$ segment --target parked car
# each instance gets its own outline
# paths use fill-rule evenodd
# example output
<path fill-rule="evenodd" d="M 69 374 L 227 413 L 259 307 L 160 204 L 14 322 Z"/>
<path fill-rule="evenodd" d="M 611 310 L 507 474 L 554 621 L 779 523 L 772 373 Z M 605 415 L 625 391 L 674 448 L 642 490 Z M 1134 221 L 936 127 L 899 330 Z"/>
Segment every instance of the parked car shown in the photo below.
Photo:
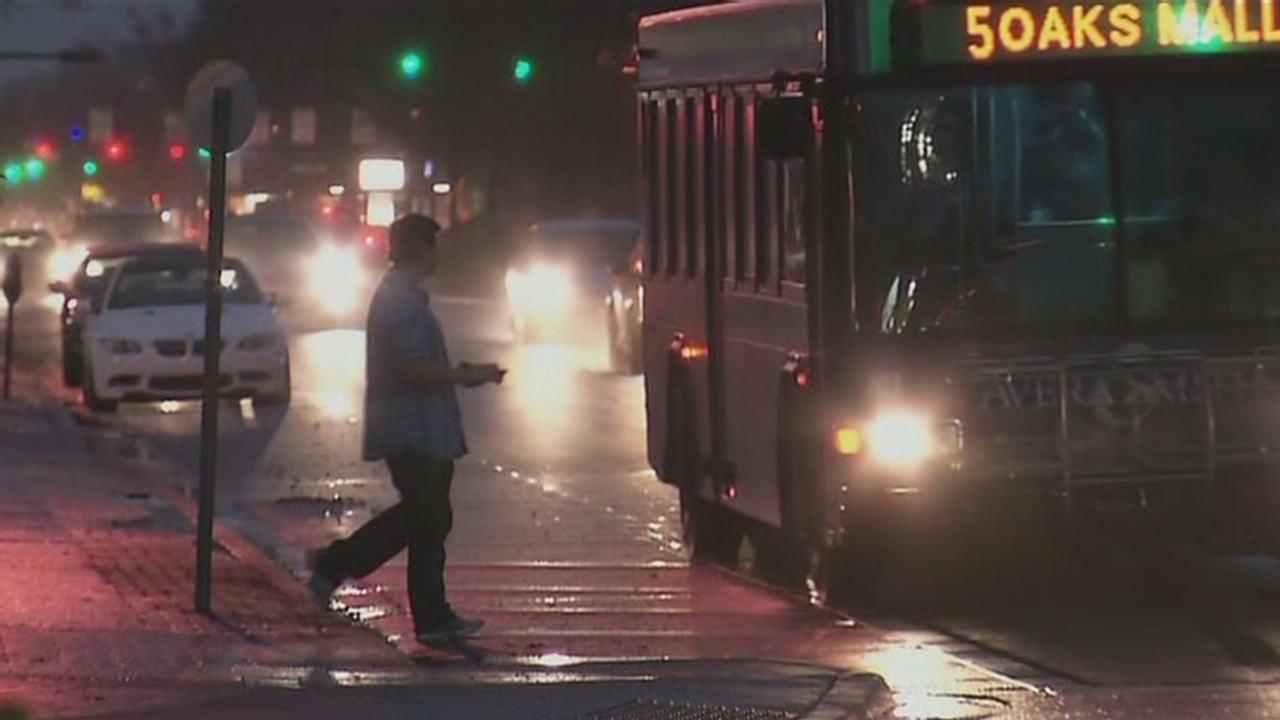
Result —
<path fill-rule="evenodd" d="M 188 255 L 159 255 L 129 259 L 114 271 L 99 308 L 95 308 L 84 328 L 84 399 L 94 412 L 113 412 L 120 402 L 193 399 L 201 396 L 203 375 L 206 263 L 204 254 Z M 220 278 L 223 294 L 221 357 L 221 395 L 234 398 L 251 398 L 257 408 L 288 405 L 291 398 L 291 374 L 287 331 L 245 265 L 236 259 L 225 260 Z"/>
<path fill-rule="evenodd" d="M 194 244 L 161 242 L 125 242 L 93 244 L 82 251 L 75 269 L 68 278 L 55 280 L 48 285 L 50 291 L 63 295 L 60 312 L 61 353 L 63 380 L 68 387 L 79 387 L 83 381 L 82 372 L 84 365 L 82 332 L 85 320 L 90 316 L 94 307 L 100 304 L 114 270 L 127 261 L 135 258 L 164 256 L 203 257 L 201 249 Z"/>

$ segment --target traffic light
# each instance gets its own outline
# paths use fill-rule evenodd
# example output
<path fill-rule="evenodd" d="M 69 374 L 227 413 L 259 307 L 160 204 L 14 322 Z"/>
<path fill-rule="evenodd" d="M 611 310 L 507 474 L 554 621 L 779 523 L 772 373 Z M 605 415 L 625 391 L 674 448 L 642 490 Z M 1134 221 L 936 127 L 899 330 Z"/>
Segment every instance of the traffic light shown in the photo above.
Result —
<path fill-rule="evenodd" d="M 401 55 L 399 62 L 399 67 L 401 75 L 408 80 L 417 80 L 427 71 L 427 61 L 423 53 L 416 51 L 409 51 Z"/>
<path fill-rule="evenodd" d="M 170 145 L 169 150 L 169 157 L 176 162 L 182 162 L 186 160 L 188 156 L 188 151 L 186 146 L 180 143 L 175 143 Z"/>
<path fill-rule="evenodd" d="M 14 162 L 9 162 L 4 169 L 4 176 L 10 185 L 16 185 L 22 182 L 24 178 L 23 169 L 21 164 Z"/>
<path fill-rule="evenodd" d="M 34 146 L 34 152 L 36 157 L 46 161 L 54 159 L 56 152 L 56 148 L 53 143 L 46 140 L 38 140 Z"/>
<path fill-rule="evenodd" d="M 46 165 L 45 161 L 37 157 L 27 159 L 24 168 L 24 173 L 26 177 L 34 181 L 38 181 L 44 174 L 46 169 Z"/>
<path fill-rule="evenodd" d="M 83 171 L 86 177 L 93 177 L 97 175 L 99 171 L 99 166 L 97 162 L 91 159 L 84 162 L 83 167 Z"/>
<path fill-rule="evenodd" d="M 115 162 L 119 162 L 125 159 L 128 154 L 128 147 L 122 140 L 111 140 L 105 147 L 105 154 L 108 160 Z"/>
<path fill-rule="evenodd" d="M 518 84 L 522 85 L 526 85 L 531 82 L 536 72 L 536 67 L 532 60 L 526 57 L 519 57 L 514 61 L 512 69 L 513 77 Z"/>

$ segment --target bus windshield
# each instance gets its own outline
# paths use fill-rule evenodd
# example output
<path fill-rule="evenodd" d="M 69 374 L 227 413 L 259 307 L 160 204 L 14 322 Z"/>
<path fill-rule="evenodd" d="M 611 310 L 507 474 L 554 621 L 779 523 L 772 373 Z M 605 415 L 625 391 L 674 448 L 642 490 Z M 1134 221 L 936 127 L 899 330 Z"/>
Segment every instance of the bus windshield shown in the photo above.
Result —
<path fill-rule="evenodd" d="M 865 120 L 854 128 L 868 152 L 855 161 L 860 280 L 877 288 L 882 332 L 939 331 L 948 334 L 998 334 L 1077 327 L 1225 328 L 1275 322 L 1280 314 L 1280 162 L 1280 136 L 1273 127 L 1280 110 L 1280 93 L 1270 84 L 1183 84 L 1109 88 L 1084 83 L 879 92 L 865 97 Z"/>

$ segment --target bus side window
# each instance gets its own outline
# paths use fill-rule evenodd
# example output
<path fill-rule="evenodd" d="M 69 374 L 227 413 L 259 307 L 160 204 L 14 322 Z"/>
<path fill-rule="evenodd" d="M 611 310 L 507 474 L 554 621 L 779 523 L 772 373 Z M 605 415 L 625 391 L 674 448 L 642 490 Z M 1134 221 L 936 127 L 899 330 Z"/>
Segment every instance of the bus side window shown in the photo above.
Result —
<path fill-rule="evenodd" d="M 740 255 L 737 249 L 737 241 L 741 225 L 738 218 L 740 203 L 738 189 L 740 184 L 738 159 L 740 155 L 740 112 L 734 95 L 730 92 L 722 96 L 722 121 L 717 131 L 720 141 L 721 165 L 722 181 L 719 188 L 723 203 L 722 224 L 722 270 L 725 280 L 733 280 L 739 276 L 738 267 Z"/>
<path fill-rule="evenodd" d="M 742 96 L 735 96 L 734 131 L 734 182 L 735 232 L 734 236 L 735 250 L 734 278 L 738 282 L 743 282 L 750 274 L 752 255 L 749 251 L 752 237 L 751 232 L 752 223 L 749 210 L 751 206 L 751 181 L 754 155 L 752 150 L 753 136 L 749 123 L 750 106 Z"/>
<path fill-rule="evenodd" d="M 805 225 L 807 201 L 806 195 L 808 162 L 804 160 L 789 160 L 781 165 L 781 225 L 783 262 L 782 279 L 787 282 L 801 284 L 806 283 L 806 268 Z"/>
<path fill-rule="evenodd" d="M 778 276 L 776 264 L 777 256 L 778 177 L 779 164 L 771 160 L 757 148 L 755 168 L 755 275 L 757 290 L 764 291 L 776 289 Z"/>
<path fill-rule="evenodd" d="M 685 103 L 684 121 L 685 129 L 683 149 L 685 165 L 683 175 L 685 186 L 684 198 L 686 203 L 684 214 L 685 223 L 683 236 L 684 248 L 684 270 L 687 277 L 696 277 L 699 269 L 699 247 L 703 241 L 702 222 L 706 212 L 706 199 L 704 189 L 706 168 L 702 160 L 705 144 L 703 129 L 705 125 L 704 115 L 706 106 L 704 97 L 688 97 Z"/>
<path fill-rule="evenodd" d="M 740 234 L 740 247 L 743 251 L 743 260 L 741 281 L 754 280 L 758 274 L 759 249 L 757 239 L 760 234 L 759 210 L 761 165 L 758 161 L 756 145 L 757 133 L 755 96 L 742 98 L 742 106 L 745 112 L 744 132 L 742 146 L 744 157 L 741 167 L 743 182 L 740 198 L 743 205 L 741 216 L 743 220 L 743 230 Z"/>
<path fill-rule="evenodd" d="M 681 256 L 685 214 L 688 203 L 686 190 L 687 184 L 686 156 L 683 150 L 685 140 L 681 118 L 686 109 L 685 99 L 681 98 L 668 100 L 667 133 L 667 148 L 668 170 L 664 178 L 668 185 L 668 201 L 666 231 L 667 237 L 666 248 L 665 273 L 670 276 L 678 275 L 680 271 Z"/>
<path fill-rule="evenodd" d="M 644 172 L 643 192 L 645 193 L 645 237 L 647 244 L 644 267 L 654 272 L 659 268 L 660 246 L 662 235 L 662 176 L 660 163 L 661 153 L 659 126 L 660 115 L 657 101 L 646 98 L 642 100 L 641 115 L 641 131 L 645 149 L 645 156 L 642 160 Z"/>

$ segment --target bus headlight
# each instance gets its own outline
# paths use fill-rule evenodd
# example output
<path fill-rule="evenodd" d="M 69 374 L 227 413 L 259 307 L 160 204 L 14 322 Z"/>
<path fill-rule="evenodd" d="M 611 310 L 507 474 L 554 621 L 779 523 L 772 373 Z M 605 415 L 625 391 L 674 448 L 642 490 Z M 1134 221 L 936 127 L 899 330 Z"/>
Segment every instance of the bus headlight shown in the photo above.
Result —
<path fill-rule="evenodd" d="M 871 458 L 878 463 L 895 467 L 915 467 L 934 454 L 936 444 L 933 429 L 928 419 L 921 415 L 905 412 L 892 412 L 877 418 L 867 426 L 867 449 Z"/>
<path fill-rule="evenodd" d="M 911 470 L 935 457 L 959 451 L 960 437 L 958 422 L 940 423 L 924 414 L 907 411 L 890 411 L 879 415 L 869 423 L 843 425 L 834 429 L 833 444 L 837 453 L 848 456 L 865 454 L 867 458 L 878 465 L 900 470 Z"/>

